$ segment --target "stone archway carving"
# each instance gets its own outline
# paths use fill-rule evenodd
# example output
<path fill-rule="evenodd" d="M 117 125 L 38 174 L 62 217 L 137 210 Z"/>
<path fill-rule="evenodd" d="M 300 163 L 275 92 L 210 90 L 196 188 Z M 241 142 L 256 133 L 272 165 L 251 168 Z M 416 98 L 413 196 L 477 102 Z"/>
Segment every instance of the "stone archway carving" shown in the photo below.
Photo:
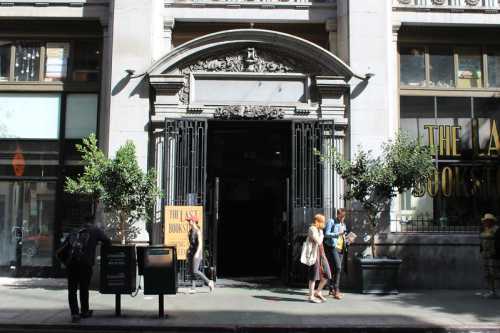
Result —
<path fill-rule="evenodd" d="M 167 114 L 171 117 L 182 117 L 187 114 L 205 117 L 218 117 L 222 113 L 215 110 L 228 103 L 200 104 L 196 99 L 192 98 L 194 83 L 201 82 L 203 75 L 220 76 L 221 79 L 232 77 L 244 78 L 252 77 L 258 80 L 270 79 L 277 81 L 281 80 L 285 81 L 291 77 L 304 80 L 306 98 L 300 101 L 287 103 L 269 102 L 261 103 L 257 101 L 236 103 L 238 110 L 267 110 L 267 107 L 280 107 L 280 118 L 287 118 L 295 116 L 317 118 L 321 112 L 323 118 L 336 118 L 338 124 L 348 121 L 344 117 L 348 86 L 351 78 L 366 79 L 366 77 L 354 73 L 350 67 L 330 52 L 306 40 L 287 34 L 273 31 L 256 29 L 238 29 L 219 32 L 200 37 L 175 48 L 151 66 L 147 72 L 152 91 L 153 121 L 156 113 L 159 122 L 162 118 L 161 114 Z M 242 112 L 247 116 L 256 112 Z M 275 119 L 273 112 L 268 119 Z"/>

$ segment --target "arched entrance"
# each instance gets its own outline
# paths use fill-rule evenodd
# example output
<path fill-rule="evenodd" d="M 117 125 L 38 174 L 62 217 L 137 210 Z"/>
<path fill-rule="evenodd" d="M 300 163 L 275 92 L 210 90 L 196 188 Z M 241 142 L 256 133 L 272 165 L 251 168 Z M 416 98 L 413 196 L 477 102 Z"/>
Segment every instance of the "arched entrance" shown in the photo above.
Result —
<path fill-rule="evenodd" d="M 215 33 L 191 41 L 173 50 L 149 69 L 148 76 L 151 92 L 151 163 L 157 168 L 164 192 L 163 205 L 204 205 L 207 224 L 204 228 L 207 265 L 216 268 L 219 275 L 279 275 L 288 281 L 302 278 L 302 271 L 297 259 L 304 234 L 314 214 L 320 211 L 330 216 L 335 205 L 334 194 L 338 183 L 331 170 L 322 166 L 313 152 L 313 148 L 322 150 L 329 144 L 343 150 L 343 131 L 347 124 L 346 111 L 349 79 L 355 75 L 349 67 L 329 52 L 309 42 L 290 35 L 267 30 L 243 29 Z M 161 213 L 155 226 L 161 226 Z"/>

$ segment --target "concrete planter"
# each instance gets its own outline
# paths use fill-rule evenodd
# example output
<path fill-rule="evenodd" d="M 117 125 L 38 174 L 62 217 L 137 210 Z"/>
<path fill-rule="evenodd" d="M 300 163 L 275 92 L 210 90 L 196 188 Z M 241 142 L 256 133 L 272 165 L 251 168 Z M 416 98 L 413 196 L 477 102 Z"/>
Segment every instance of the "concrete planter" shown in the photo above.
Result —
<path fill-rule="evenodd" d="M 378 258 L 356 258 L 357 267 L 359 271 L 360 283 L 360 291 L 364 294 L 398 294 L 399 268 L 402 261 L 401 259 Z"/>

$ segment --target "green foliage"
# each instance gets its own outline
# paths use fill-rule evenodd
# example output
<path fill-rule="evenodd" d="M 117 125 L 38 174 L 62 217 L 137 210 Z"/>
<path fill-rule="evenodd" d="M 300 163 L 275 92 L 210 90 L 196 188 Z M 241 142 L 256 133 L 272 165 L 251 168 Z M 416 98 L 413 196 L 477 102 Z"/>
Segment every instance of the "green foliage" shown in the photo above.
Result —
<path fill-rule="evenodd" d="M 76 145 L 77 150 L 81 153 L 84 164 L 84 172 L 75 180 L 67 177 L 65 187 L 66 192 L 91 195 L 97 201 L 101 203 L 108 217 L 107 225 L 112 228 L 115 226 L 118 236 L 124 241 L 133 237 L 137 232 L 134 223 L 143 218 L 148 219 L 151 210 L 159 193 L 156 183 L 156 175 L 153 169 L 144 174 L 137 162 L 135 147 L 132 142 L 128 141 L 118 149 L 114 159 L 108 159 L 98 147 L 95 135 L 91 134 L 88 138 L 83 139 L 83 145 Z"/>
<path fill-rule="evenodd" d="M 374 239 L 374 234 L 377 221 L 376 217 L 390 202 L 391 198 L 402 192 L 415 189 L 418 185 L 426 182 L 435 170 L 430 148 L 426 146 L 421 145 L 419 140 L 415 140 L 403 133 L 398 133 L 395 139 L 384 144 L 381 155 L 376 157 L 372 156 L 371 152 L 360 149 L 352 161 L 344 159 L 332 146 L 324 153 L 315 151 L 323 162 L 332 164 L 337 173 L 345 180 L 347 187 L 344 198 L 348 200 L 357 200 L 367 212 L 372 228 L 372 243 Z"/>

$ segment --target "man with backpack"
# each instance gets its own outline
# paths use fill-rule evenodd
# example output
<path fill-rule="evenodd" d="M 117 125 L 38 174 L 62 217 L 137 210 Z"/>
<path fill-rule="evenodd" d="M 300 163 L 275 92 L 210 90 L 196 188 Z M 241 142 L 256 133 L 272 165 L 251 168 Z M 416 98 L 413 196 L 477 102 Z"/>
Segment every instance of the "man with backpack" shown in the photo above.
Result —
<path fill-rule="evenodd" d="M 58 251 L 57 256 L 63 263 L 66 267 L 68 280 L 68 298 L 71 315 L 71 319 L 73 323 L 79 322 L 81 318 L 87 318 L 92 316 L 92 310 L 89 309 L 89 287 L 93 271 L 93 266 L 95 262 L 95 256 L 97 243 L 101 241 L 104 246 L 110 246 L 111 242 L 101 229 L 92 224 L 92 218 L 86 218 L 86 222 L 80 229 L 69 234 L 65 239 L 61 247 Z M 78 287 L 80 290 L 80 298 L 81 312 L 79 311 L 77 295 Z"/>

